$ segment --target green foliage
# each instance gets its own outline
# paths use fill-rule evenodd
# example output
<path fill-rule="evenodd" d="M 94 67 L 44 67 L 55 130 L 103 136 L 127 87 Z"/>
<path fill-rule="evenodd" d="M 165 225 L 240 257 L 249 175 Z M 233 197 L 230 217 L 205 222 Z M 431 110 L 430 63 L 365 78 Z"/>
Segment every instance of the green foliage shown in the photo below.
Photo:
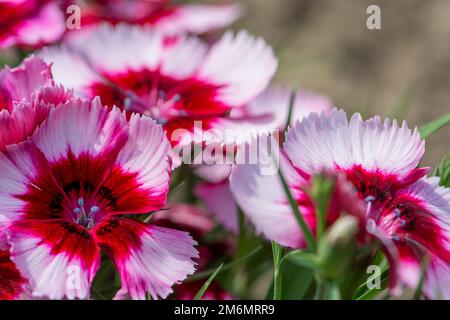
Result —
<path fill-rule="evenodd" d="M 440 177 L 440 185 L 446 187 L 450 187 L 450 156 L 446 156 L 441 162 L 435 169 L 434 171 L 434 175 Z"/>
<path fill-rule="evenodd" d="M 222 262 L 219 266 L 208 279 L 202 287 L 197 293 L 194 298 L 194 300 L 200 300 L 203 296 L 212 282 L 222 269 L 224 265 Z"/>
<path fill-rule="evenodd" d="M 444 126 L 450 122 L 450 113 L 447 114 L 422 126 L 418 129 L 423 139 L 427 138 Z"/>

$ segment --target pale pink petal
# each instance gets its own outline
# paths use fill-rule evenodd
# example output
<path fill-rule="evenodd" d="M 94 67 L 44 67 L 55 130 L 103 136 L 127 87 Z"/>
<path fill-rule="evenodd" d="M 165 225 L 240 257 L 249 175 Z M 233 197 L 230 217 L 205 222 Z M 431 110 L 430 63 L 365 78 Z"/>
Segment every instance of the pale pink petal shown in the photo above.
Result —
<path fill-rule="evenodd" d="M 12 69 L 6 68 L 0 72 L 0 93 L 6 96 L 7 103 L 7 107 L 12 107 L 12 101 L 20 102 L 23 100 L 29 101 L 32 97 L 41 87 L 52 84 L 52 78 L 50 68 L 43 60 L 34 56 L 32 56 L 25 59 L 20 66 Z M 0 106 L 0 110 L 4 106 Z"/>
<path fill-rule="evenodd" d="M 291 95 L 291 89 L 287 87 L 272 87 L 267 89 L 255 98 L 247 105 L 241 108 L 236 108 L 232 110 L 231 117 L 236 116 L 253 116 L 272 115 L 272 119 L 267 124 L 268 128 L 273 129 L 284 129 L 288 119 Z M 315 94 L 311 92 L 303 90 L 298 90 L 295 94 L 295 98 L 291 116 L 291 126 L 297 120 L 301 120 L 312 112 L 318 113 L 331 111 L 333 104 L 327 97 Z"/>
<path fill-rule="evenodd" d="M 208 50 L 208 46 L 198 38 L 194 37 L 188 37 L 177 37 L 174 44 L 169 47 L 165 48 L 165 52 L 162 57 L 160 69 L 161 73 L 177 79 L 183 79 L 194 75 L 205 58 Z"/>
<path fill-rule="evenodd" d="M 187 233 L 175 230 L 150 225 L 124 218 L 113 218 L 100 223 L 95 229 L 96 239 L 99 244 L 114 260 L 121 277 L 122 287 L 115 298 L 121 298 L 128 295 L 133 299 L 145 300 L 147 292 L 154 299 L 165 298 L 173 291 L 172 286 L 184 279 L 195 271 L 194 263 L 191 259 L 199 256 L 194 246 L 196 243 Z"/>
<path fill-rule="evenodd" d="M 95 82 L 101 81 L 101 77 L 91 68 L 81 56 L 71 51 L 67 46 L 62 45 L 57 47 L 45 47 L 37 53 L 38 56 L 51 65 L 52 75 L 55 82 L 63 85 L 67 88 L 73 89 L 76 96 L 81 98 L 88 97 L 90 92 L 88 91 L 89 85 Z"/>
<path fill-rule="evenodd" d="M 424 291 L 426 296 L 431 299 L 439 299 L 450 300 L 450 262 L 435 256 L 431 261 L 427 270 L 426 279 L 424 286 Z"/>
<path fill-rule="evenodd" d="M 219 222 L 228 229 L 237 234 L 239 229 L 238 224 L 238 216 L 237 205 L 231 192 L 228 180 L 216 184 L 210 183 L 202 183 L 198 185 L 195 190 L 196 195 L 205 205 L 208 211 L 212 213 Z"/>
<path fill-rule="evenodd" d="M 272 49 L 263 39 L 254 37 L 243 30 L 235 35 L 231 32 L 226 33 L 211 49 L 199 71 L 199 78 L 207 82 L 222 86 L 218 92 L 218 97 L 226 103 L 235 106 L 239 106 L 249 102 L 254 97 L 263 91 L 269 83 L 277 68 L 278 63 Z"/>
<path fill-rule="evenodd" d="M 292 166 L 289 161 L 279 148 L 276 141 L 271 141 L 269 150 L 266 135 L 265 139 L 259 138 L 254 140 L 248 147 L 242 148 L 237 155 L 237 164 L 233 166 L 230 178 L 231 192 L 248 219 L 255 225 L 257 231 L 263 233 L 268 239 L 273 240 L 285 246 L 297 248 L 304 245 L 304 239 L 279 178 L 278 167 L 282 170 L 293 195 L 297 201 L 301 212 L 311 229 L 314 230 L 315 220 L 314 210 L 311 201 L 304 192 L 300 190 L 306 183 Z"/>
<path fill-rule="evenodd" d="M 154 25 L 158 30 L 168 35 L 173 35 L 187 33 L 203 33 L 225 27 L 231 24 L 240 17 L 240 8 L 238 4 L 228 5 L 221 5 L 217 6 L 209 5 L 203 5 L 191 4 L 177 7 L 173 12 L 165 17 L 161 17 Z"/>
<path fill-rule="evenodd" d="M 214 165 L 203 165 L 195 166 L 193 169 L 196 175 L 197 175 L 207 182 L 214 184 L 219 183 L 223 181 L 229 177 L 231 170 L 231 164 L 220 164 Z"/>
<path fill-rule="evenodd" d="M 70 151 L 75 157 L 86 153 L 91 156 L 95 156 L 121 148 L 127 139 L 126 126 L 126 122 L 124 117 L 116 107 L 111 111 L 109 111 L 101 105 L 99 99 L 95 99 L 92 101 L 73 99 L 66 104 L 51 111 L 47 120 L 35 134 L 33 140 L 49 161 L 54 162 L 66 157 Z"/>
<path fill-rule="evenodd" d="M 38 46 L 56 41 L 60 38 L 66 29 L 63 11 L 59 8 L 58 4 L 50 3 L 49 4 L 43 5 L 36 14 L 21 20 L 11 28 L 12 30 L 9 36 L 0 39 L 0 48 L 3 47 L 3 48 L 15 45 L 34 46 Z"/>
<path fill-rule="evenodd" d="M 41 104 L 34 106 L 30 103 L 24 103 L 14 104 L 11 111 L 5 109 L 0 111 L 0 131 L 9 133 L 0 135 L 0 151 L 5 151 L 6 146 L 24 141 L 26 139 L 33 134 L 36 128 L 45 120 L 51 108 L 47 105 Z"/>
<path fill-rule="evenodd" d="M 153 70 L 157 69 L 165 52 L 164 43 L 164 39 L 160 33 L 156 32 L 153 28 L 141 26 L 121 24 L 114 26 L 107 24 L 100 24 L 92 29 L 90 32 L 84 32 L 71 36 L 66 43 L 68 47 L 81 54 L 95 70 L 109 74 L 114 74 L 124 72 L 131 70 L 140 70 L 144 69 Z M 55 65 L 59 62 L 55 60 Z M 124 46 L 126 43 L 126 51 Z M 58 80 L 55 75 L 55 80 Z"/>
<path fill-rule="evenodd" d="M 136 183 L 132 188 L 126 188 L 123 180 L 112 174 L 105 180 L 104 185 L 115 191 L 119 198 L 120 203 L 119 207 L 126 208 L 127 212 L 142 213 L 158 210 L 165 206 L 169 189 L 171 173 L 171 159 L 172 157 L 170 145 L 161 126 L 156 124 L 156 122 L 150 118 L 134 114 L 129 121 L 129 138 L 118 155 L 116 162 L 121 171 L 121 175 L 132 176 Z"/>
<path fill-rule="evenodd" d="M 7 153 L 0 153 L 0 172 L 3 172 L 0 176 L 0 203 L 2 203 L 2 209 L 0 212 L 0 227 L 7 225 L 21 218 L 24 214 L 27 203 L 24 199 L 20 199 L 19 195 L 24 195 L 31 189 L 36 188 L 35 183 L 36 179 L 40 174 L 45 175 L 49 175 L 49 170 L 44 157 L 42 153 L 37 149 L 33 143 L 28 141 L 20 144 L 13 145 L 7 148 Z"/>
<path fill-rule="evenodd" d="M 88 230 L 81 226 L 64 221 L 65 220 L 57 220 L 37 221 L 29 220 L 13 225 L 8 233 L 8 240 L 11 245 L 11 256 L 20 271 L 29 281 L 35 297 L 46 297 L 52 299 L 88 299 L 90 292 L 90 285 L 99 266 L 100 258 L 98 249 Z"/>
<path fill-rule="evenodd" d="M 424 152 L 424 143 L 416 129 L 412 132 L 404 122 L 400 128 L 395 120 L 391 123 L 388 119 L 383 122 L 377 117 L 364 121 L 359 114 L 355 114 L 349 122 L 344 111 L 333 110 L 329 115 L 323 114 L 312 114 L 300 121 L 297 121 L 286 137 L 285 148 L 286 152 L 296 167 L 309 174 L 313 174 L 322 171 L 333 171 L 337 169 L 350 169 L 356 166 L 360 166 L 364 169 L 371 172 L 380 172 L 384 174 L 393 174 L 401 178 L 406 178 L 417 166 Z"/>
<path fill-rule="evenodd" d="M 214 229 L 215 225 L 209 213 L 202 209 L 196 206 L 180 203 L 172 203 L 168 209 L 159 212 L 152 215 L 151 223 L 164 227 L 175 228 L 179 228 L 186 231 L 192 232 L 192 234 L 203 236 Z"/>

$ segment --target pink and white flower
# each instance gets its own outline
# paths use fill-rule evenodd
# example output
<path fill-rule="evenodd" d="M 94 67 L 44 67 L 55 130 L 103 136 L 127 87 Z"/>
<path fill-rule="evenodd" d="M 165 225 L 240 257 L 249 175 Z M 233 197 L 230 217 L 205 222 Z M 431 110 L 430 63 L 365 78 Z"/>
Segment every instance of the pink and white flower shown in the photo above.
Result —
<path fill-rule="evenodd" d="M 198 270 L 201 271 L 211 268 L 211 264 L 218 260 L 223 260 L 227 256 L 231 257 L 234 246 L 234 242 L 232 238 L 225 237 L 214 241 L 204 241 L 209 233 L 213 231 L 216 225 L 209 213 L 195 206 L 180 203 L 170 204 L 170 209 L 153 214 L 151 222 L 162 227 L 174 228 L 189 232 L 198 243 L 199 258 L 198 265 Z M 174 289 L 174 298 L 181 300 L 192 300 L 204 284 L 204 280 L 195 280 L 197 281 L 187 282 L 177 285 Z M 213 281 L 204 294 L 201 300 L 227 300 L 232 299 L 232 295 L 225 290 L 217 281 Z"/>
<path fill-rule="evenodd" d="M 44 50 L 40 55 L 48 62 L 53 64 L 53 72 L 55 80 L 67 87 L 73 87 L 76 95 L 89 98 L 100 96 L 103 104 L 111 107 L 115 105 L 123 110 L 148 115 L 164 125 L 172 144 L 176 145 L 187 136 L 190 141 L 195 121 L 201 121 L 204 129 L 212 128 L 234 108 L 247 103 L 266 88 L 277 67 L 277 61 L 271 48 L 261 39 L 253 37 L 246 32 L 240 32 L 236 35 L 228 33 L 211 48 L 195 37 L 182 37 L 169 44 L 161 34 L 150 28 L 145 27 L 120 25 L 116 26 L 101 25 L 89 34 L 82 34 L 70 38 L 64 47 Z M 123 50 L 123 43 L 127 43 L 127 50 Z"/>
<path fill-rule="evenodd" d="M 280 166 L 294 195 L 301 179 L 309 181 L 312 176 L 321 173 L 344 175 L 356 191 L 355 205 L 360 202 L 364 204 L 363 220 L 368 233 L 382 241 L 391 263 L 391 285 L 395 287 L 398 274 L 403 283 L 412 286 L 419 281 L 421 260 L 426 255 L 431 255 L 431 260 L 426 277 L 425 291 L 429 297 L 449 297 L 448 287 L 450 254 L 449 240 L 450 204 L 449 189 L 438 187 L 436 179 L 423 178 L 429 169 L 417 167 L 424 152 L 424 143 L 416 128 L 413 132 L 404 122 L 400 127 L 396 121 L 383 121 L 378 117 L 364 121 L 359 114 L 355 114 L 349 122 L 345 112 L 333 110 L 331 114 L 312 114 L 295 124 L 287 133 L 284 148 L 279 154 L 287 161 L 281 161 Z M 293 229 L 296 222 L 276 176 L 262 176 L 259 172 L 261 166 L 255 165 L 249 171 L 242 166 L 234 166 L 231 176 L 231 190 L 249 218 L 268 238 L 287 246 L 296 247 L 292 233 L 287 241 L 281 236 L 293 230 L 295 235 L 301 232 Z M 308 222 L 308 210 L 300 209 Z M 274 233 L 278 229 L 284 229 L 278 234 Z"/>
<path fill-rule="evenodd" d="M 0 200 L 2 204 L 0 220 L 6 223 L 12 261 L 28 280 L 34 297 L 84 299 L 89 297 L 89 289 L 100 262 L 100 249 L 106 252 L 115 263 L 122 280 L 122 287 L 116 297 L 129 296 L 134 299 L 146 299 L 146 292 L 154 298 L 165 297 L 172 291 L 171 286 L 195 271 L 193 259 L 198 256 L 194 247 L 195 242 L 187 233 L 148 224 L 128 218 L 126 214 L 143 214 L 158 210 L 165 206 L 169 184 L 171 163 L 170 146 L 161 127 L 148 117 L 133 115 L 127 122 L 124 115 L 116 107 L 109 111 L 96 99 L 91 101 L 73 99 L 63 105 L 52 110 L 48 118 L 28 141 L 7 147 L 6 153 L 0 154 Z"/>
<path fill-rule="evenodd" d="M 13 69 L 7 68 L 0 71 L 0 133 L 0 151 L 4 150 L 6 146 L 12 144 L 20 142 L 32 135 L 35 130 L 47 117 L 50 110 L 55 107 L 64 103 L 70 99 L 72 94 L 61 86 L 58 86 L 54 84 L 51 74 L 50 66 L 40 59 L 33 56 L 26 59 L 21 65 Z"/>
<path fill-rule="evenodd" d="M 94 26 L 102 22 L 107 22 L 112 24 L 123 23 L 141 25 L 149 25 L 168 36 L 173 36 L 181 34 L 190 33 L 200 34 L 219 29 L 229 25 L 239 18 L 240 14 L 240 8 L 237 4 L 221 5 L 207 5 L 195 4 L 175 5 L 166 0 L 137 0 L 133 1 L 119 0 L 98 0 L 96 1 L 90 1 L 87 7 L 82 7 L 83 16 L 81 22 L 81 30 Z"/>
<path fill-rule="evenodd" d="M 0 300 L 15 300 L 23 298 L 28 297 L 29 292 L 27 286 L 27 281 L 20 273 L 13 262 L 11 261 L 10 256 L 9 247 L 6 241 L 6 236 L 4 230 L 0 229 L 0 275 L 1 273 L 0 282 Z"/>
<path fill-rule="evenodd" d="M 63 11 L 58 7 L 63 1 L 35 0 L 0 0 L 0 19 L 2 26 L 0 30 L 0 48 L 15 46 L 38 47 L 58 40 L 63 34 L 65 30 L 65 19 Z"/>
<path fill-rule="evenodd" d="M 291 94 L 291 89 L 284 87 L 274 87 L 266 90 L 249 103 L 239 108 L 234 108 L 230 114 L 230 118 L 221 120 L 223 130 L 234 128 L 255 133 L 253 136 L 259 132 L 273 132 L 282 131 L 286 125 L 289 117 Z M 216 165 L 202 165 L 195 168 L 195 173 L 207 182 L 197 185 L 196 192 L 197 197 L 201 199 L 210 212 L 214 213 L 222 224 L 236 234 L 238 230 L 237 205 L 232 194 L 229 189 L 229 183 L 228 178 L 231 171 L 231 165 L 227 164 L 218 164 Z M 329 98 L 303 90 L 298 90 L 295 92 L 294 103 L 291 112 L 291 124 L 292 124 L 313 112 L 318 113 L 331 111 L 333 105 Z M 251 141 L 244 139 L 241 144 Z M 250 133 L 246 137 L 253 137 Z"/>

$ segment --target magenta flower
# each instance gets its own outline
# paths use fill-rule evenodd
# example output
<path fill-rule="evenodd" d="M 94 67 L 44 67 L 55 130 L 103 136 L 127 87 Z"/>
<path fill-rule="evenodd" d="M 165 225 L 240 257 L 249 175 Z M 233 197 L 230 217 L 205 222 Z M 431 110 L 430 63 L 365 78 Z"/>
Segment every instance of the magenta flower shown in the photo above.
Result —
<path fill-rule="evenodd" d="M 46 118 L 51 109 L 68 101 L 72 94 L 61 86 L 55 85 L 51 75 L 50 67 L 40 59 L 32 56 L 26 59 L 19 67 L 11 69 L 7 68 L 0 71 L 0 132 L 9 133 L 0 135 L 0 151 L 3 151 L 7 145 L 17 143 L 22 141 L 29 137 L 35 130 Z"/>
<path fill-rule="evenodd" d="M 2 26 L 0 30 L 0 48 L 16 46 L 38 47 L 56 41 L 61 37 L 65 30 L 65 22 L 64 13 L 59 7 L 62 1 L 34 0 L 2 0 L 0 3 L 0 19 Z"/>
<path fill-rule="evenodd" d="M 29 141 L 7 147 L 7 151 L 0 155 L 0 198 L 2 205 L 0 219 L 7 228 L 8 240 L 12 259 L 21 273 L 29 280 L 33 296 L 60 299 L 88 298 L 90 286 L 100 262 L 99 247 L 114 261 L 122 281 L 122 289 L 117 293 L 118 298 L 129 296 L 134 299 L 145 299 L 148 292 L 153 298 L 165 297 L 172 291 L 171 286 L 194 272 L 194 262 L 190 259 L 199 256 L 194 248 L 195 242 L 187 233 L 148 224 L 128 218 L 126 214 L 143 214 L 158 210 L 165 206 L 170 178 L 170 146 L 161 127 L 149 118 L 133 115 L 128 122 L 116 107 L 109 111 L 96 99 L 91 102 L 80 100 L 71 100 L 64 105 L 52 110 L 47 120 L 35 133 Z"/>
<path fill-rule="evenodd" d="M 170 36 L 188 33 L 196 33 L 198 34 L 216 30 L 229 25 L 235 21 L 240 15 L 240 9 L 238 5 L 211 5 L 191 4 L 179 5 L 171 4 L 166 0 L 136 0 L 131 2 L 124 0 L 99 0 L 95 1 L 90 1 L 86 8 L 82 8 L 83 14 L 82 18 L 81 31 L 88 27 L 93 26 L 102 22 L 107 22 L 113 24 L 122 23 L 142 25 L 150 25 L 166 35 Z"/>
<path fill-rule="evenodd" d="M 99 95 L 104 105 L 111 106 L 115 105 L 123 110 L 147 115 L 164 125 L 172 144 L 175 145 L 194 130 L 194 120 L 201 120 L 204 130 L 212 128 L 219 124 L 220 119 L 227 116 L 231 109 L 245 104 L 265 89 L 277 67 L 277 61 L 270 47 L 261 39 L 254 38 L 245 32 L 240 32 L 235 36 L 228 32 L 224 37 L 210 48 L 198 39 L 189 37 L 179 38 L 173 43 L 168 44 L 165 38 L 153 30 L 148 28 L 119 25 L 115 27 L 102 25 L 90 33 L 72 37 L 64 47 L 45 50 L 40 54 L 48 62 L 53 64 L 53 73 L 56 81 L 67 87 L 73 87 L 76 95 L 90 98 Z M 171 138 L 173 132 L 178 129 L 185 129 L 186 133 Z M 123 50 L 123 44 L 127 42 L 127 50 Z"/>

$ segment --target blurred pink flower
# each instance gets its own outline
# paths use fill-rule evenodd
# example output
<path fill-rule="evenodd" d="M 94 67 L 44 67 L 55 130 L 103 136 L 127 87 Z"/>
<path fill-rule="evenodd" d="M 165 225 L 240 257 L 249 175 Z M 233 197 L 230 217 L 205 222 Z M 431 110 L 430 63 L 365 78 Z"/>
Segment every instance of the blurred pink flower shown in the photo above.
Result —
<path fill-rule="evenodd" d="M 0 228 L 0 275 L 1 273 L 0 282 L 0 300 L 15 300 L 28 297 L 29 292 L 27 285 L 27 280 L 24 278 L 22 276 L 15 265 L 11 260 L 9 249 L 4 231 Z"/>
<path fill-rule="evenodd" d="M 68 101 L 71 97 L 71 92 L 66 90 L 61 86 L 55 85 L 51 75 L 50 66 L 40 59 L 32 56 L 23 61 L 21 65 L 12 69 L 6 68 L 0 71 L 0 133 L 0 151 L 3 151 L 7 145 L 17 143 L 22 141 L 29 137 L 35 130 L 46 118 L 50 110 Z"/>
<path fill-rule="evenodd" d="M 204 130 L 221 126 L 220 119 L 226 117 L 233 108 L 246 104 L 265 89 L 277 68 L 277 61 L 271 48 L 262 39 L 254 37 L 245 32 L 227 33 L 216 43 L 210 47 L 196 37 L 182 37 L 169 44 L 162 35 L 150 28 L 121 25 L 115 26 L 101 25 L 92 32 L 71 37 L 63 47 L 43 50 L 40 54 L 47 62 L 53 64 L 52 69 L 55 80 L 68 87 L 73 87 L 76 95 L 91 98 L 99 95 L 103 104 L 110 107 L 114 105 L 131 113 L 135 112 L 149 116 L 164 125 L 172 144 L 176 145 L 188 136 L 190 140 L 194 127 L 194 121 L 201 121 Z M 185 129 L 181 135 L 175 134 L 181 129 Z"/>
<path fill-rule="evenodd" d="M 89 2 L 86 7 L 82 7 L 81 32 L 93 26 L 102 22 L 107 22 L 113 24 L 122 23 L 142 25 L 150 25 L 166 35 L 171 36 L 188 33 L 193 33 L 198 34 L 216 30 L 229 25 L 239 18 L 240 14 L 240 7 L 236 4 L 218 5 L 185 4 L 181 5 L 173 4 L 166 0 L 98 0 Z M 83 1 L 80 1 L 80 5 L 83 5 Z"/>
<path fill-rule="evenodd" d="M 268 132 L 283 131 L 288 119 L 290 106 L 291 92 L 290 88 L 280 87 L 274 87 L 266 90 L 249 103 L 239 108 L 234 108 L 231 112 L 230 117 L 220 120 L 222 124 L 222 129 L 237 128 L 245 131 L 246 129 L 251 130 Z M 197 185 L 196 190 L 196 194 L 203 202 L 210 212 L 214 213 L 222 224 L 234 233 L 238 233 L 238 224 L 237 205 L 229 189 L 229 183 L 228 178 L 231 171 L 231 165 L 227 164 L 219 164 L 215 165 L 201 165 L 194 168 L 196 174 L 206 181 Z M 291 124 L 294 124 L 296 120 L 302 119 L 311 113 L 330 112 L 333 106 L 329 98 L 303 90 L 297 90 L 291 115 Z"/>
<path fill-rule="evenodd" d="M 218 240 L 212 241 L 205 241 L 206 236 L 213 231 L 216 225 L 212 219 L 212 215 L 196 206 L 178 203 L 174 204 L 170 204 L 170 209 L 156 213 L 152 216 L 151 223 L 162 227 L 173 228 L 189 232 L 198 243 L 199 258 L 198 263 L 198 271 L 203 271 L 211 268 L 211 264 L 217 261 L 222 261 L 227 257 L 231 257 L 235 247 L 234 238 L 226 236 Z M 191 282 L 182 283 L 174 287 L 174 298 L 182 300 L 192 300 L 204 284 L 205 280 L 199 280 Z M 204 300 L 226 300 L 234 298 L 216 281 L 213 281 L 202 298 Z"/>
<path fill-rule="evenodd" d="M 38 47 L 56 41 L 62 36 L 65 31 L 65 19 L 64 14 L 60 7 L 63 1 L 35 0 L 2 0 L 0 3 L 0 20 L 2 26 L 0 30 L 0 48 L 15 46 Z"/>
<path fill-rule="evenodd" d="M 19 270 L 28 280 L 34 296 L 55 299 L 70 298 L 88 298 L 91 283 L 100 263 L 99 247 L 105 251 L 115 263 L 122 280 L 122 287 L 116 298 L 128 296 L 134 299 L 145 299 L 147 291 L 154 299 L 167 296 L 172 290 L 171 286 L 195 271 L 194 262 L 190 259 L 198 257 L 194 241 L 187 233 L 140 222 L 124 216 L 128 214 L 142 214 L 161 209 L 166 203 L 170 177 L 170 146 L 161 127 L 149 118 L 134 115 L 128 122 L 116 107 L 109 111 L 96 99 L 91 102 L 73 99 L 64 105 L 52 110 L 48 118 L 28 141 L 7 147 L 6 153 L 0 154 L 0 198 L 3 204 L 0 220 L 6 226 L 11 257 Z"/>

